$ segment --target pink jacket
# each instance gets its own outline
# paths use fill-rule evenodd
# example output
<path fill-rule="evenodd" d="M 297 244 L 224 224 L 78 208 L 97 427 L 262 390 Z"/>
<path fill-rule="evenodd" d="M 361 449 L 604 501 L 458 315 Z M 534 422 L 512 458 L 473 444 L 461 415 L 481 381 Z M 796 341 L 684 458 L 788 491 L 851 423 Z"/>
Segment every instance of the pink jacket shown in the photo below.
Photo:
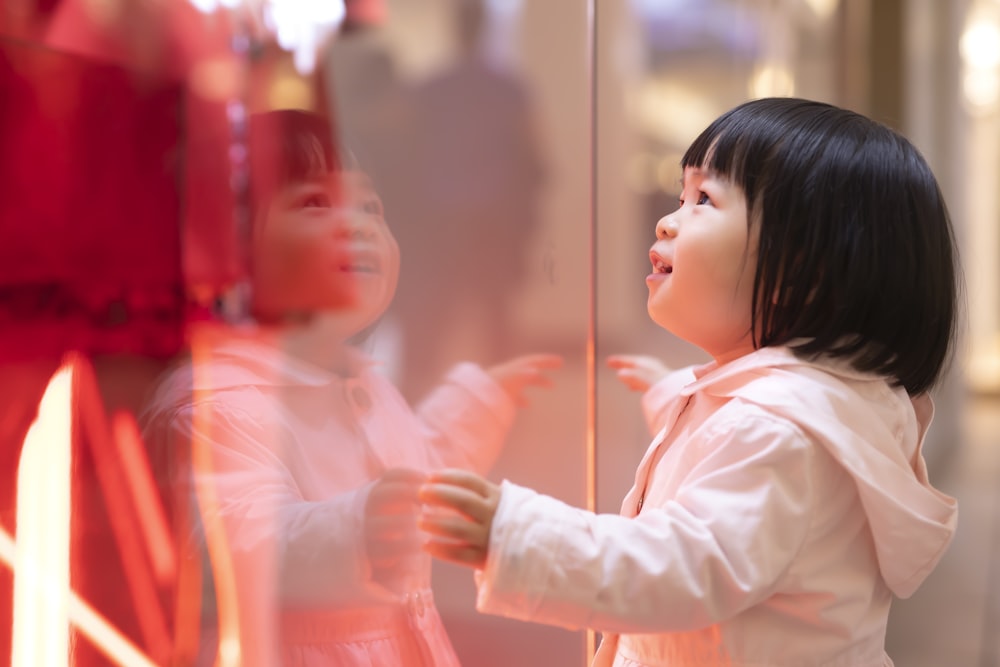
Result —
<path fill-rule="evenodd" d="M 594 666 L 884 667 L 892 664 L 883 647 L 891 596 L 909 597 L 934 567 L 953 537 L 957 503 L 930 486 L 920 448 L 934 408 L 926 395 L 912 399 L 880 378 L 856 372 L 842 362 L 812 363 L 797 359 L 787 348 L 766 348 L 722 366 L 710 365 L 675 372 L 649 391 L 645 407 L 663 426 L 638 466 L 634 485 L 623 501 L 620 515 L 596 515 L 506 482 L 492 529 L 488 562 L 477 575 L 479 611 L 572 628 L 591 628 L 605 633 Z"/>
<path fill-rule="evenodd" d="M 212 473 L 196 480 L 211 491 L 217 505 L 202 508 L 203 521 L 222 520 L 231 556 L 241 635 L 243 665 L 282 666 L 343 665 L 457 666 L 457 661 L 430 595 L 430 557 L 417 552 L 403 590 L 389 590 L 372 580 L 363 539 L 363 510 L 374 479 L 386 468 L 407 467 L 427 472 L 451 465 L 486 471 L 498 455 L 517 411 L 510 397 L 477 366 L 461 363 L 414 413 L 393 385 L 360 352 L 352 357 L 353 372 L 346 378 L 294 359 L 272 345 L 248 337 L 213 343 L 203 359 L 169 376 L 153 401 L 146 430 L 153 440 L 200 441 L 211 454 Z"/>

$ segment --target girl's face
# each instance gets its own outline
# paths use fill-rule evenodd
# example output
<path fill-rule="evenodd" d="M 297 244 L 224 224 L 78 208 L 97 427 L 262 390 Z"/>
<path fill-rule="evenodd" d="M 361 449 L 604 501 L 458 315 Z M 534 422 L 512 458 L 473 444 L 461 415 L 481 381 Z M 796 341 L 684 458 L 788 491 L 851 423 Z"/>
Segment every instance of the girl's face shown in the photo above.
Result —
<path fill-rule="evenodd" d="M 257 316 L 266 321 L 283 321 L 321 312 L 334 313 L 347 338 L 375 321 L 387 308 L 395 292 L 399 267 L 399 249 L 383 217 L 382 204 L 368 177 L 363 172 L 348 172 L 330 174 L 286 187 L 275 196 L 255 231 L 254 254 L 254 299 Z"/>
<path fill-rule="evenodd" d="M 712 173 L 698 168 L 688 167 L 684 171 L 680 208 L 656 222 L 656 239 L 650 251 L 652 271 L 645 279 L 649 290 L 647 309 L 652 320 L 674 334 L 706 351 L 721 363 L 752 351 L 751 308 L 754 275 L 757 261 L 757 240 L 748 227 L 745 195 L 740 188 Z"/>

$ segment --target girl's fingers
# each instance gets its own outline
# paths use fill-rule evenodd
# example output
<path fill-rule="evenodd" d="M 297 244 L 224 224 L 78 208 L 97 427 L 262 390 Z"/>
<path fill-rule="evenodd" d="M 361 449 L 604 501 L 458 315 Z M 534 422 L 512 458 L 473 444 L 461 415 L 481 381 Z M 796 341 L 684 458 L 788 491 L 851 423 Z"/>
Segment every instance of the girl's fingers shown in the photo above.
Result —
<path fill-rule="evenodd" d="M 494 484 L 476 473 L 467 470 L 455 468 L 450 468 L 437 471 L 429 475 L 427 481 L 421 488 L 421 496 L 429 486 L 448 485 L 466 489 L 484 498 L 491 497 L 497 488 Z"/>
<path fill-rule="evenodd" d="M 559 369 L 563 364 L 563 359 L 560 355 L 554 354 L 539 354 L 535 355 L 531 355 L 525 358 L 530 365 L 538 369 Z"/>
<path fill-rule="evenodd" d="M 450 513 L 434 512 L 423 512 L 417 523 L 417 527 L 429 535 L 441 537 L 468 544 L 483 546 L 488 542 L 488 535 L 482 524 L 470 520 L 464 517 Z"/>
<path fill-rule="evenodd" d="M 612 355 L 606 358 L 606 365 L 614 369 L 622 369 L 635 367 L 634 360 L 630 357 L 623 355 Z"/>
<path fill-rule="evenodd" d="M 617 376 L 622 383 L 630 390 L 646 390 L 650 384 L 629 371 L 622 370 L 618 372 Z"/>
<path fill-rule="evenodd" d="M 492 518 L 493 513 L 489 504 L 483 496 L 476 492 L 466 488 L 445 483 L 428 483 L 421 488 L 420 497 L 421 501 L 427 505 L 454 510 L 474 521 L 481 524 L 488 523 Z"/>
<path fill-rule="evenodd" d="M 423 550 L 436 558 L 457 564 L 481 569 L 485 566 L 486 556 L 485 550 L 468 545 L 432 539 L 423 545 Z"/>
<path fill-rule="evenodd" d="M 540 353 L 516 357 L 501 365 L 512 367 L 526 367 L 538 369 L 556 369 L 561 367 L 563 363 L 563 359 L 561 355 L 555 354 Z"/>
<path fill-rule="evenodd" d="M 367 502 L 370 510 L 385 511 L 387 507 L 408 504 L 412 505 L 418 502 L 417 495 L 420 487 L 427 479 L 427 475 L 416 471 L 403 469 L 389 469 L 379 478 L 371 489 Z"/>

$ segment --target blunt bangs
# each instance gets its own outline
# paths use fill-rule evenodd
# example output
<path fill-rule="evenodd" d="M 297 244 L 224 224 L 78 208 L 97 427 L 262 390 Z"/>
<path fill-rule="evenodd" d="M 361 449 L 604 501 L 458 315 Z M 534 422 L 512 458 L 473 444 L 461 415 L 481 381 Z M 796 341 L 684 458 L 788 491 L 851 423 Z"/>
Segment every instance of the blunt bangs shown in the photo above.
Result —
<path fill-rule="evenodd" d="M 279 110 L 252 115 L 250 120 L 248 141 L 251 185 L 251 197 L 255 209 L 262 203 L 269 201 L 275 192 L 291 184 L 316 178 L 341 169 L 340 160 L 333 142 L 334 131 L 328 118 L 319 114 L 298 110 Z"/>
<path fill-rule="evenodd" d="M 682 159 L 682 166 L 712 170 L 745 191 L 749 225 L 759 233 L 758 261 L 753 292 L 753 334 L 756 347 L 790 344 L 803 357 L 826 355 L 847 358 L 857 370 L 884 375 L 913 395 L 925 392 L 938 380 L 951 355 L 956 328 L 959 279 L 952 225 L 940 189 L 925 160 L 908 140 L 887 127 L 858 114 L 823 103 L 791 98 L 767 98 L 744 103 L 717 119 L 692 144 Z"/>

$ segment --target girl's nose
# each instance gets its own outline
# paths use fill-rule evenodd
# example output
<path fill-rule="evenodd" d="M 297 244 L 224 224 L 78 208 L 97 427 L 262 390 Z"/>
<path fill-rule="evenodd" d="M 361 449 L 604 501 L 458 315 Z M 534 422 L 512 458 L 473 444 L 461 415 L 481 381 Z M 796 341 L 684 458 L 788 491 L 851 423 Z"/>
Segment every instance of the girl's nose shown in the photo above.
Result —
<path fill-rule="evenodd" d="M 675 238 L 679 231 L 679 227 L 676 221 L 672 217 L 670 214 L 661 218 L 656 225 L 655 232 L 657 239 Z"/>
<path fill-rule="evenodd" d="M 374 225 L 369 215 L 362 211 L 354 209 L 343 209 L 337 213 L 337 220 L 335 228 L 336 236 L 353 239 L 364 239 L 371 238 L 374 233 Z"/>

